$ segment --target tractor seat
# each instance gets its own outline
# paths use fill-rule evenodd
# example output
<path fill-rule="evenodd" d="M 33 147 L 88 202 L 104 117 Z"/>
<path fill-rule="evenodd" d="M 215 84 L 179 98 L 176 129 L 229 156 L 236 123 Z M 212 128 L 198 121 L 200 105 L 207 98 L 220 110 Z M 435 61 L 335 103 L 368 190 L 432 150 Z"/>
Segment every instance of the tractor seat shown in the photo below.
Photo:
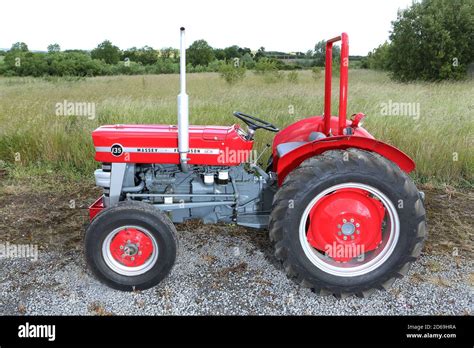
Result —
<path fill-rule="evenodd" d="M 298 147 L 307 143 L 302 141 L 300 142 L 288 142 L 279 144 L 276 148 L 279 158 L 283 157 L 284 155 Z"/>
<path fill-rule="evenodd" d="M 278 156 L 281 158 L 282 157 L 289 152 L 293 150 L 302 145 L 306 144 L 308 142 L 302 141 L 296 141 L 294 142 L 288 142 L 279 144 L 276 148 Z M 315 141 L 326 137 L 323 133 L 319 132 L 311 132 L 308 138 L 309 142 Z"/>

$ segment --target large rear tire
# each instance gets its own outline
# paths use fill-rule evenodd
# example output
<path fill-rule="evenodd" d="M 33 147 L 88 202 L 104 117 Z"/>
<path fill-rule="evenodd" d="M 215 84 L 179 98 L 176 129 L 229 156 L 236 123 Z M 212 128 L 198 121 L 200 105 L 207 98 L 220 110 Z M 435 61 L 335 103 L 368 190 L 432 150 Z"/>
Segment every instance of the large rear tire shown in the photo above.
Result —
<path fill-rule="evenodd" d="M 298 283 L 322 294 L 333 294 L 338 297 L 355 294 L 364 298 L 377 289 L 388 289 L 396 279 L 406 275 L 410 265 L 420 255 L 426 234 L 425 211 L 421 196 L 413 182 L 397 165 L 375 153 L 354 149 L 329 151 L 306 160 L 288 175 L 275 196 L 269 225 L 270 235 L 276 256 L 282 263 L 287 275 Z"/>
<path fill-rule="evenodd" d="M 140 202 L 120 202 L 118 205 L 105 210 L 95 217 L 87 229 L 85 237 L 85 254 L 87 263 L 94 274 L 100 281 L 113 288 L 124 291 L 144 290 L 156 285 L 168 275 L 175 262 L 178 246 L 175 227 L 170 220 L 164 213 L 148 204 Z"/>

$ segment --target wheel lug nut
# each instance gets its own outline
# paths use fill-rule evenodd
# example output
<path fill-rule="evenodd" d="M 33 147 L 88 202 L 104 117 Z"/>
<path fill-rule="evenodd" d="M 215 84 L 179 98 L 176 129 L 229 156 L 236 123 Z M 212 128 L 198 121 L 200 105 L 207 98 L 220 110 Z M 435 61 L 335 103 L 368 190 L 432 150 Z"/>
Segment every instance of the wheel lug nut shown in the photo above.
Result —
<path fill-rule="evenodd" d="M 356 223 L 356 227 L 360 227 L 360 224 L 358 223 Z"/>
<path fill-rule="evenodd" d="M 343 219 L 343 223 L 346 223 L 348 221 L 345 219 Z"/>
<path fill-rule="evenodd" d="M 341 226 L 339 223 L 337 226 L 340 230 Z"/>
<path fill-rule="evenodd" d="M 342 232 L 338 232 L 338 235 L 342 235 Z"/>
<path fill-rule="evenodd" d="M 124 247 L 121 245 L 120 244 L 120 248 L 122 251 Z"/>
<path fill-rule="evenodd" d="M 131 260 L 134 261 L 136 259 L 133 257 L 131 257 Z"/>
<path fill-rule="evenodd" d="M 346 240 L 347 240 L 347 236 L 344 236 L 343 239 Z"/>
<path fill-rule="evenodd" d="M 140 251 L 138 251 L 138 255 L 142 255 L 142 252 Z"/>
<path fill-rule="evenodd" d="M 360 234 L 360 231 L 358 230 L 355 232 L 358 234 Z"/>
<path fill-rule="evenodd" d="M 352 239 L 356 238 L 352 235 L 351 238 Z"/>
<path fill-rule="evenodd" d="M 352 222 L 354 222 L 354 219 L 352 218 L 349 220 Z"/>

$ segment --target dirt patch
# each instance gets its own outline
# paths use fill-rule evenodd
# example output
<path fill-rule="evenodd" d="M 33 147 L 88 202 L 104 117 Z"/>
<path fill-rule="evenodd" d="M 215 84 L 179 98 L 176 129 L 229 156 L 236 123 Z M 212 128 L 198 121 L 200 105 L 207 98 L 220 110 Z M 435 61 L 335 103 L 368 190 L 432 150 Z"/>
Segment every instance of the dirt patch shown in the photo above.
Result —
<path fill-rule="evenodd" d="M 81 246 L 84 229 L 88 221 L 88 207 L 99 194 L 98 190 L 92 187 L 87 187 L 79 185 L 72 186 L 68 191 L 59 191 L 37 192 L 28 181 L 22 181 L 14 184 L 4 182 L 0 184 L 0 241 L 6 241 L 17 244 L 37 244 L 40 249 L 76 249 Z"/>
<path fill-rule="evenodd" d="M 447 187 L 443 189 L 426 186 L 421 188 L 425 192 L 426 196 L 425 202 L 427 213 L 428 237 L 424 251 L 434 252 L 452 253 L 454 257 L 463 252 L 472 253 L 473 249 L 474 223 L 473 219 L 474 205 L 474 190 L 457 190 L 451 187 Z"/>

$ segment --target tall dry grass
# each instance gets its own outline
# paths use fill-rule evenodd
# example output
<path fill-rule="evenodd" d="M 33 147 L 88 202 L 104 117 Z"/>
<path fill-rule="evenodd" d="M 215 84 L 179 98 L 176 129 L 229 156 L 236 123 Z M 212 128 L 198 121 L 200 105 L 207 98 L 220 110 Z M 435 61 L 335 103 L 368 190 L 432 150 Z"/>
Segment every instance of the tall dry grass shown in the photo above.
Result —
<path fill-rule="evenodd" d="M 90 132 L 101 124 L 128 123 L 176 123 L 178 84 L 178 75 L 149 75 L 145 76 L 127 76 L 99 77 L 76 81 L 60 79 L 50 81 L 38 78 L 0 78 L 0 158 L 9 166 L 25 171 L 32 167 L 89 175 L 97 165 L 93 160 L 94 153 Z M 415 159 L 417 166 L 416 177 L 418 181 L 472 186 L 474 167 L 474 82 L 401 84 L 391 81 L 384 73 L 362 70 L 350 70 L 348 114 L 361 111 L 368 115 L 363 126 L 379 139 L 398 147 Z M 282 128 L 298 119 L 323 113 L 323 78 L 315 81 L 309 71 L 299 72 L 297 85 L 284 78 L 270 84 L 261 77 L 249 73 L 243 82 L 230 86 L 214 73 L 188 74 L 188 93 L 190 97 L 190 123 L 195 124 L 231 124 L 238 121 L 231 114 L 236 110 L 256 115 L 272 122 Z M 55 104 L 65 100 L 75 102 L 91 102 L 96 104 L 96 118 L 92 120 L 82 116 L 55 116 Z M 390 99 L 394 103 L 419 103 L 419 116 L 382 115 L 382 103 L 389 103 Z M 256 139 L 258 149 L 272 141 L 273 133 L 258 131 Z M 337 110 L 337 79 L 334 79 L 334 110 Z"/>

